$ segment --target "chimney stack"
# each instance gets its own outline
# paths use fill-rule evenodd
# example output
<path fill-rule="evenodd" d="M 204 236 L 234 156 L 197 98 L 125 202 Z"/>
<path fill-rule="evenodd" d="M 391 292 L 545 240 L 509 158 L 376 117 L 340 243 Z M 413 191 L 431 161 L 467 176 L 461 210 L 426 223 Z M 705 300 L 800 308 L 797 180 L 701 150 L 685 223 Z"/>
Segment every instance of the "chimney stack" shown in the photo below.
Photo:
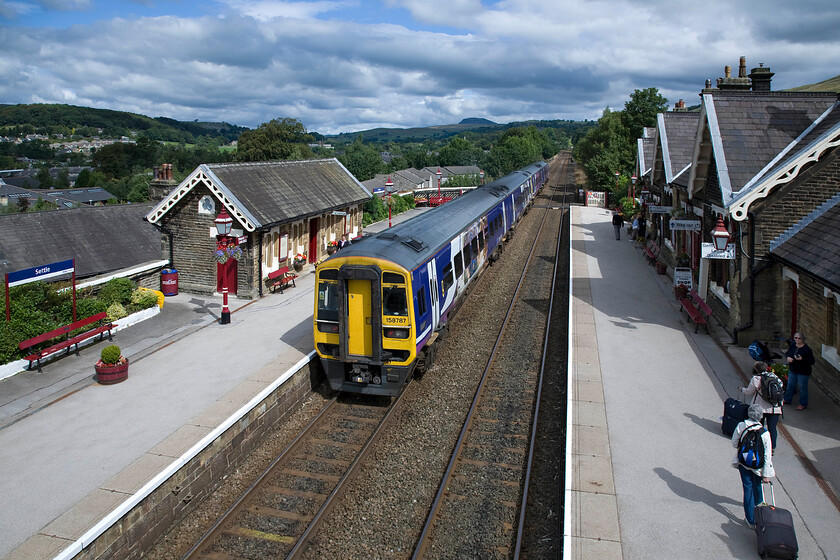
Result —
<path fill-rule="evenodd" d="M 743 56 L 740 57 L 739 66 L 739 78 L 745 78 L 747 77 L 746 70 L 746 58 Z"/>
<path fill-rule="evenodd" d="M 760 63 L 758 68 L 753 68 L 749 76 L 752 83 L 752 91 L 756 92 L 763 91 L 771 91 L 771 80 L 774 73 L 771 72 L 769 68 L 764 68 L 762 63 Z"/>
<path fill-rule="evenodd" d="M 746 61 L 745 57 L 741 57 L 740 60 L 739 73 L 739 77 L 733 78 L 731 74 L 731 66 L 727 65 L 725 67 L 725 77 L 717 79 L 717 88 L 724 90 L 749 90 L 751 87 L 751 81 L 746 75 Z"/>

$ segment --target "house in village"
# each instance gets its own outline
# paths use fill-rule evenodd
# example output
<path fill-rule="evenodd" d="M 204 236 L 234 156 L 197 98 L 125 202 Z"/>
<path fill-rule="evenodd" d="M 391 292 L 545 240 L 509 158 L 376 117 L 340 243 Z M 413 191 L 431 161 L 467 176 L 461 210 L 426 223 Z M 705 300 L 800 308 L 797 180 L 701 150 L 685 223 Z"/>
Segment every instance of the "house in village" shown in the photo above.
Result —
<path fill-rule="evenodd" d="M 246 298 L 263 296 L 267 275 L 285 266 L 290 267 L 294 256 L 302 253 L 311 264 L 326 256 L 328 244 L 346 233 L 351 239 L 362 234 L 362 206 L 372 195 L 335 158 L 319 160 L 241 163 L 200 165 L 147 214 L 146 219 L 159 228 L 164 240 L 164 254 L 171 255 L 171 266 L 177 269 L 179 286 L 186 291 L 201 293 L 220 291 L 225 273 L 229 292 Z M 233 218 L 232 235 L 237 241 L 242 254 L 237 261 L 224 267 L 213 260 L 214 251 L 217 246 L 215 220 L 223 209 Z"/>
<path fill-rule="evenodd" d="M 840 400 L 840 361 L 837 357 L 840 305 L 837 208 L 840 185 L 840 105 L 837 94 L 770 91 L 771 71 L 760 66 L 747 75 L 743 58 L 737 79 L 728 72 L 713 89 L 709 81 L 702 93 L 686 185 L 679 182 L 682 161 L 666 172 L 664 151 L 662 173 L 657 180 L 665 189 L 661 205 L 669 205 L 684 218 L 694 219 L 698 227 L 681 233 L 668 225 L 676 216 L 663 214 L 663 253 L 686 250 L 696 289 L 714 311 L 715 317 L 741 346 L 755 339 L 769 340 L 777 334 L 788 339 L 796 330 L 804 332 L 816 356 L 814 379 L 834 400 Z M 720 219 L 730 234 L 730 246 L 724 253 L 710 250 L 711 232 Z"/>

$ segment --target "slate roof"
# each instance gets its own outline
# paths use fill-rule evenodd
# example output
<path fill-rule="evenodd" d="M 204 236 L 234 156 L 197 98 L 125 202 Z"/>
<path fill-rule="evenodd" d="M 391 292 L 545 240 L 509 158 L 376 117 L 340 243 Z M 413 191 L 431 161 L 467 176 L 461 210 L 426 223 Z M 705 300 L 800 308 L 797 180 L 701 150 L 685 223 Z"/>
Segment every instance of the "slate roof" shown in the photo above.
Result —
<path fill-rule="evenodd" d="M 840 222 L 840 192 L 831 199 L 806 217 L 770 245 L 771 255 L 815 276 L 838 291 L 840 291 Z"/>
<path fill-rule="evenodd" d="M 0 215 L 0 273 L 16 271 L 74 258 L 77 278 L 95 276 L 142 264 L 161 260 L 161 233 L 144 219 L 153 204 L 129 204 L 123 205 L 73 208 L 64 210 Z"/>
<path fill-rule="evenodd" d="M 32 204 L 40 197 L 42 200 L 50 202 L 64 208 L 71 208 L 77 204 L 88 204 L 92 202 L 103 202 L 115 197 L 100 187 L 85 189 L 58 189 L 42 190 L 21 188 L 4 182 L 0 178 L 0 197 L 6 197 L 11 203 L 15 203 L 22 198 L 28 198 Z"/>
<path fill-rule="evenodd" d="M 219 180 L 263 227 L 296 219 L 368 200 L 371 195 L 335 158 L 322 160 L 213 164 L 203 165 Z"/>
<path fill-rule="evenodd" d="M 721 186 L 725 191 L 727 183 L 732 193 L 737 193 L 770 162 L 832 106 L 837 99 L 836 93 L 782 92 L 764 92 L 717 90 L 705 90 L 703 102 L 713 139 L 718 136 L 720 146 L 715 146 L 714 155 L 719 175 L 725 173 L 727 177 L 721 177 Z M 724 193 L 723 201 L 728 202 L 728 193 Z"/>
<path fill-rule="evenodd" d="M 657 168 L 661 167 L 664 174 L 664 178 L 667 183 L 687 187 L 692 163 L 696 135 L 700 118 L 700 112 L 663 112 L 657 115 L 657 138 L 655 155 Z M 653 176 L 657 175 L 656 168 Z"/>

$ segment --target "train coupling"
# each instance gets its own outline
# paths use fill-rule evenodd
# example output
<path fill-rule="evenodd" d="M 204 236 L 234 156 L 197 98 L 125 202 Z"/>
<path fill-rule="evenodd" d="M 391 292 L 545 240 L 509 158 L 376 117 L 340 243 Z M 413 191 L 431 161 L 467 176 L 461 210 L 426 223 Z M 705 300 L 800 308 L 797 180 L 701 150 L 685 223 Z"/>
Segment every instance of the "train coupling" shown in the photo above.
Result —
<path fill-rule="evenodd" d="M 368 384 L 372 383 L 377 385 L 381 384 L 381 378 L 377 375 L 372 375 L 369 368 L 357 364 L 352 367 L 350 374 L 350 381 L 361 384 Z"/>

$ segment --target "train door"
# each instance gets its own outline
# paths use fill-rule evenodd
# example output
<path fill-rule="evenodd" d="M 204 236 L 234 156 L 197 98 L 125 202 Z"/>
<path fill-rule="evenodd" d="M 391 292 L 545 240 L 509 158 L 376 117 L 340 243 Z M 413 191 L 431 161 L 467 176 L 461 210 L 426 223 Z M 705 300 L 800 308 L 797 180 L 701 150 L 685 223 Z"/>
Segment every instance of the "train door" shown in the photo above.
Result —
<path fill-rule="evenodd" d="M 372 357 L 373 351 L 372 329 L 371 280 L 367 279 L 349 278 L 347 282 L 347 355 Z"/>
<path fill-rule="evenodd" d="M 437 272 L 435 264 L 435 260 L 433 257 L 426 265 L 427 277 L 429 290 L 432 315 L 432 330 L 435 331 L 438 326 L 440 315 L 440 306 L 438 285 L 437 278 Z"/>

